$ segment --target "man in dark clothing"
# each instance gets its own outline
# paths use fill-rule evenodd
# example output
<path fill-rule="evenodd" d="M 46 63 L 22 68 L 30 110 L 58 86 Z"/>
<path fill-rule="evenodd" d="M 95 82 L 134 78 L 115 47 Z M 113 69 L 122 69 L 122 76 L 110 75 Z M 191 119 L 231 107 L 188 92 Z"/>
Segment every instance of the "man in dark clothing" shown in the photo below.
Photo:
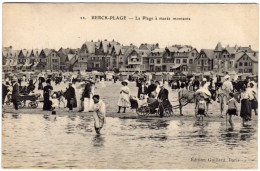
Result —
<path fill-rule="evenodd" d="M 18 104 L 19 90 L 19 86 L 17 80 L 17 78 L 14 78 L 13 81 L 13 85 L 12 96 L 12 100 L 15 110 L 18 110 Z"/>
<path fill-rule="evenodd" d="M 73 107 L 77 107 L 76 101 L 76 97 L 75 90 L 72 86 L 72 83 L 69 83 L 69 87 L 66 92 L 67 103 L 67 107 L 68 107 L 70 111 L 71 109 L 72 111 Z"/>
<path fill-rule="evenodd" d="M 47 80 L 46 83 L 47 84 L 43 89 L 43 95 L 44 99 L 43 110 L 50 110 L 54 109 L 52 107 L 52 101 L 50 99 L 51 92 L 53 89 L 53 87 L 51 85 L 51 80 Z"/>
<path fill-rule="evenodd" d="M 151 97 L 151 93 L 156 90 L 157 86 L 155 85 L 154 80 L 151 80 L 151 84 L 148 86 L 147 91 L 149 97 Z"/>
<path fill-rule="evenodd" d="M 141 94 L 146 95 L 147 95 L 148 88 L 145 86 L 145 82 L 143 80 L 140 87 L 139 85 L 138 92 L 138 98 L 140 98 Z"/>
<path fill-rule="evenodd" d="M 81 107 L 79 111 L 80 112 L 84 111 L 84 98 L 90 98 L 91 88 L 91 82 L 89 81 L 87 81 L 85 85 L 83 86 L 85 86 L 81 96 L 81 103 L 80 107 Z"/>
<path fill-rule="evenodd" d="M 169 91 L 163 87 L 165 86 L 163 85 L 162 84 L 161 89 L 158 95 L 158 100 L 161 101 L 162 105 L 159 105 L 159 109 L 160 117 L 163 117 L 164 108 L 166 107 L 170 107 L 171 105 L 168 99 Z"/>
<path fill-rule="evenodd" d="M 5 99 L 7 95 L 9 90 L 8 89 L 6 85 L 5 85 L 3 81 L 2 86 L 2 105 L 4 105 Z"/>

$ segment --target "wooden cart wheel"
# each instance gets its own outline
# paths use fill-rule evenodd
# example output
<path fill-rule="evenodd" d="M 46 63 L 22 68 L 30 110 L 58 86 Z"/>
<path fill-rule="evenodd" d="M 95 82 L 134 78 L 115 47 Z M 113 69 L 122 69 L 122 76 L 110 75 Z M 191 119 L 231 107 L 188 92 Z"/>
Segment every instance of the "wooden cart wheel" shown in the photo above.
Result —
<path fill-rule="evenodd" d="M 24 107 L 24 101 L 18 101 L 18 109 L 20 109 Z"/>
<path fill-rule="evenodd" d="M 29 104 L 31 108 L 37 108 L 38 104 L 37 102 L 30 102 Z"/>
<path fill-rule="evenodd" d="M 139 117 L 147 117 L 148 116 L 150 112 L 150 108 L 147 106 L 143 106 L 141 107 L 136 109 L 136 113 L 137 113 Z"/>
<path fill-rule="evenodd" d="M 165 117 L 169 117 L 173 116 L 173 112 L 172 108 L 165 108 L 164 111 L 164 115 Z"/>
<path fill-rule="evenodd" d="M 6 103 L 6 105 L 10 105 L 10 101 L 8 100 L 4 103 Z"/>

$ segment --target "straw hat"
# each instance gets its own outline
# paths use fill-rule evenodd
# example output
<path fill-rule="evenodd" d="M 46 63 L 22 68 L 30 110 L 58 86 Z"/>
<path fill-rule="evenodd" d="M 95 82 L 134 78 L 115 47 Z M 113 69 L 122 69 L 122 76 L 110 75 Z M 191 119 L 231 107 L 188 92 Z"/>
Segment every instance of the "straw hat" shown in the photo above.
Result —
<path fill-rule="evenodd" d="M 13 77 L 12 81 L 18 81 L 17 77 Z"/>
<path fill-rule="evenodd" d="M 225 79 L 229 79 L 230 77 L 231 76 L 227 75 L 223 78 Z"/>

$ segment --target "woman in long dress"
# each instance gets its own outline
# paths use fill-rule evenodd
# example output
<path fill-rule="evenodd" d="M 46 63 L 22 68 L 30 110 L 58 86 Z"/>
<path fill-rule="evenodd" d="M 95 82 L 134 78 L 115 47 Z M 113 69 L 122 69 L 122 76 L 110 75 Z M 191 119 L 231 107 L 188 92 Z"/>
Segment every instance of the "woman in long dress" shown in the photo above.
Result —
<path fill-rule="evenodd" d="M 84 112 L 88 112 L 93 110 L 92 107 L 93 109 L 93 105 L 94 103 L 92 98 L 94 94 L 94 91 L 95 87 L 94 82 L 93 80 L 89 80 L 89 84 L 88 82 L 87 84 L 84 91 L 85 91 L 84 94 L 85 94 L 84 97 Z"/>
<path fill-rule="evenodd" d="M 94 122 L 94 127 L 97 134 L 100 134 L 100 130 L 102 129 L 105 122 L 106 113 L 106 109 L 105 104 L 100 98 L 99 95 L 94 95 L 93 98 L 94 103 L 93 106 L 93 110 L 94 114 L 93 112 Z"/>
<path fill-rule="evenodd" d="M 120 91 L 120 94 L 118 102 L 118 112 L 116 113 L 120 113 L 121 108 L 125 109 L 124 110 L 123 113 L 125 113 L 126 108 L 130 107 L 130 90 L 128 86 L 126 85 L 128 85 L 128 81 L 127 80 L 123 80 L 125 81 L 121 81 L 123 82 L 121 83 L 123 86 Z"/>
<path fill-rule="evenodd" d="M 100 82 L 101 88 L 102 88 L 106 87 L 104 78 L 102 78 Z"/>
<path fill-rule="evenodd" d="M 52 81 L 48 80 L 46 82 L 47 85 L 43 88 L 43 95 L 44 99 L 43 110 L 52 110 L 52 100 L 51 102 L 50 97 L 52 94 L 53 87 L 51 86 L 51 82 Z"/>
<path fill-rule="evenodd" d="M 249 100 L 249 96 L 248 92 L 247 92 L 245 87 L 242 87 L 241 90 L 242 90 L 241 95 L 241 105 L 240 116 L 243 120 L 243 126 L 244 126 L 246 122 L 251 120 L 251 109 Z"/>
<path fill-rule="evenodd" d="M 74 108 L 78 107 L 77 106 L 76 95 L 74 87 L 73 88 L 72 83 L 69 83 L 69 86 L 65 93 L 66 95 L 67 102 L 67 106 L 71 112 L 73 109 Z"/>

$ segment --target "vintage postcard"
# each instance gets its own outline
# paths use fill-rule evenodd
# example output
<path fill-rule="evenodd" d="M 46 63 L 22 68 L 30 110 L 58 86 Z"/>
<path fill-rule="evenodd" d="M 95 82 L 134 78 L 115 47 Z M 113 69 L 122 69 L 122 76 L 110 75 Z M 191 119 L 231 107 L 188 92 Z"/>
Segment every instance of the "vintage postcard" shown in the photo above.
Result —
<path fill-rule="evenodd" d="M 169 3 L 165 4 L 133 3 L 3 3 L 2 22 L 2 162 L 2 169 L 258 169 L 258 102 L 259 4 L 179 4 Z"/>

